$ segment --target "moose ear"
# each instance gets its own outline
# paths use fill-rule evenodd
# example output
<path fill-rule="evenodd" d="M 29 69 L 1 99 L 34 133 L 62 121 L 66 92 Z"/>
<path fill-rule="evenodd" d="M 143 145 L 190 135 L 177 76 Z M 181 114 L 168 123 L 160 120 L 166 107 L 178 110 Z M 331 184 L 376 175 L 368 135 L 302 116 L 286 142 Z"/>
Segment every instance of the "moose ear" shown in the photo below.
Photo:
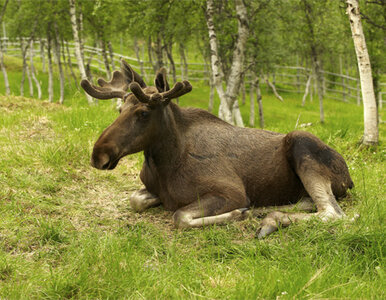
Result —
<path fill-rule="evenodd" d="M 127 79 L 128 83 L 135 82 L 139 83 L 139 85 L 143 88 L 147 87 L 141 76 L 133 70 L 127 62 L 123 59 L 121 59 L 121 71 Z"/>
<path fill-rule="evenodd" d="M 165 68 L 161 68 L 158 72 L 156 76 L 155 83 L 156 89 L 157 87 L 158 92 L 165 92 L 169 90 L 170 90 L 170 88 L 166 78 L 166 70 Z"/>

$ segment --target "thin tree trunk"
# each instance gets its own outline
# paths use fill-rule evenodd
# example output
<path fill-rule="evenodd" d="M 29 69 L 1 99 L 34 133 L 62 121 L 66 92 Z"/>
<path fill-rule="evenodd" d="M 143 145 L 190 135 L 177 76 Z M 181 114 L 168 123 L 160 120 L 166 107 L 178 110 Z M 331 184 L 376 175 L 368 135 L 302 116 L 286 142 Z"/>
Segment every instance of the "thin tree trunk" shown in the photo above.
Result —
<path fill-rule="evenodd" d="M 152 47 L 152 43 L 151 36 L 149 36 L 147 44 L 148 52 L 149 61 L 151 65 L 153 68 L 154 73 L 158 72 L 157 71 L 157 68 L 153 61 Z"/>
<path fill-rule="evenodd" d="M 209 82 L 210 90 L 209 99 L 208 110 L 211 114 L 213 112 L 214 104 L 214 97 L 215 87 L 213 81 L 213 77 L 210 71 L 209 73 Z"/>
<path fill-rule="evenodd" d="M 49 102 L 53 102 L 54 93 L 53 84 L 53 68 L 52 64 L 51 45 L 51 36 L 49 31 L 48 30 L 47 37 L 47 50 L 48 70 L 48 100 Z"/>
<path fill-rule="evenodd" d="M 320 114 L 320 122 L 324 124 L 324 120 L 323 97 L 323 80 L 321 72 L 319 59 L 317 50 L 316 45 L 314 41 L 315 39 L 315 35 L 312 22 L 312 9 L 311 5 L 307 1 L 303 0 L 304 4 L 304 8 L 306 20 L 308 25 L 309 33 L 312 42 L 310 48 L 312 63 L 316 80 L 317 92 L 319 100 Z"/>
<path fill-rule="evenodd" d="M 42 94 L 41 91 L 41 87 L 39 82 L 37 78 L 36 77 L 35 73 L 36 73 L 33 62 L 33 51 L 34 47 L 33 44 L 33 40 L 31 39 L 29 48 L 30 60 L 30 69 L 32 78 L 35 83 L 36 87 L 37 87 L 38 95 L 38 99 L 41 99 Z"/>
<path fill-rule="evenodd" d="M 185 51 L 184 45 L 181 43 L 180 42 L 179 48 L 180 52 L 181 64 L 181 74 L 182 80 L 188 80 L 188 66 Z"/>
<path fill-rule="evenodd" d="M 77 61 L 80 74 L 82 79 L 87 79 L 87 77 L 83 61 L 82 54 L 82 45 L 81 41 L 79 37 L 78 27 L 76 19 L 76 11 L 75 0 L 69 0 L 70 8 L 71 23 L 72 27 L 73 34 L 75 46 L 75 54 Z M 86 96 L 89 104 L 93 104 L 94 102 L 91 96 L 89 96 L 86 92 L 85 94 Z"/>
<path fill-rule="evenodd" d="M 74 72 L 72 65 L 71 56 L 68 45 L 68 42 L 65 43 L 65 44 L 67 55 L 67 63 L 70 70 L 71 75 L 74 81 L 74 84 L 79 91 L 78 80 Z"/>
<path fill-rule="evenodd" d="M 75 22 L 77 27 L 79 41 L 81 57 L 84 65 L 85 58 L 84 56 L 84 52 L 83 33 L 83 16 L 82 7 L 83 6 L 79 5 L 79 17 L 77 18 L 75 17 Z M 73 0 L 74 4 L 74 7 L 75 15 L 76 17 L 76 6 L 75 1 L 77 0 Z M 71 11 L 71 5 L 70 7 L 70 13 Z M 75 36 L 74 39 L 75 41 Z M 72 24 L 72 21 L 71 22 Z"/>
<path fill-rule="evenodd" d="M 308 77 L 305 89 L 305 92 L 302 99 L 302 106 L 304 106 L 306 102 L 306 99 L 309 93 L 310 89 L 312 75 L 311 73 Z"/>
<path fill-rule="evenodd" d="M 23 65 L 23 69 L 21 82 L 20 89 L 20 95 L 23 96 L 24 96 L 24 87 L 25 77 L 27 73 L 27 78 L 29 82 L 29 88 L 30 96 L 33 97 L 33 88 L 32 81 L 26 59 L 27 52 L 28 48 L 28 44 L 24 45 L 24 40 L 22 39 L 20 39 L 20 44 L 22 56 Z"/>
<path fill-rule="evenodd" d="M 347 13 L 349 17 L 353 40 L 357 56 L 363 102 L 364 110 L 364 129 L 363 144 L 369 145 L 378 144 L 379 139 L 378 126 L 377 108 L 372 77 L 371 65 L 366 44 L 361 21 L 358 0 L 346 0 L 347 6 Z"/>
<path fill-rule="evenodd" d="M 242 101 L 242 105 L 245 105 L 246 101 L 246 93 L 245 80 L 245 76 L 243 76 L 241 84 L 241 89 Z"/>
<path fill-rule="evenodd" d="M 144 69 L 143 62 L 141 59 L 140 54 L 140 50 L 138 44 L 137 38 L 135 36 L 134 38 L 134 49 L 136 57 L 140 67 L 140 71 L 142 77 L 143 76 L 145 75 Z"/>
<path fill-rule="evenodd" d="M 256 89 L 256 97 L 258 105 L 259 111 L 259 122 L 260 128 L 264 128 L 265 124 L 264 120 L 263 107 L 262 100 L 262 96 L 260 88 L 260 82 L 259 78 L 257 78 L 255 83 Z"/>
<path fill-rule="evenodd" d="M 60 49 L 59 34 L 58 30 L 57 25 L 58 24 L 54 23 L 55 37 L 53 42 L 54 46 L 54 50 L 58 66 L 59 71 L 60 85 L 60 94 L 59 103 L 62 104 L 63 104 L 64 100 L 64 84 L 65 80 L 62 65 L 60 53 Z"/>
<path fill-rule="evenodd" d="M 323 98 L 323 81 L 320 70 L 319 63 L 314 47 L 312 47 L 314 50 L 312 51 L 313 53 L 312 57 L 313 61 L 314 73 L 316 77 L 316 82 L 317 92 L 319 100 L 320 116 L 320 121 L 323 125 L 324 121 L 324 117 Z"/>
<path fill-rule="evenodd" d="M 250 90 L 249 89 L 250 98 L 250 110 L 249 121 L 249 125 L 250 127 L 254 127 L 255 125 L 255 109 L 254 92 L 254 85 L 253 80 L 251 75 Z"/>
<path fill-rule="evenodd" d="M 115 69 L 115 65 L 114 54 L 111 41 L 108 41 L 108 47 L 110 59 L 112 70 L 113 72 Z"/>
<path fill-rule="evenodd" d="M 178 82 L 177 81 L 176 74 L 176 69 L 175 64 L 172 53 L 172 44 L 171 42 L 169 43 L 165 43 L 165 47 L 166 53 L 170 63 L 172 72 L 173 82 L 174 83 Z"/>
<path fill-rule="evenodd" d="M 111 73 L 110 66 L 107 55 L 106 48 L 106 44 L 104 39 L 100 33 L 100 42 L 101 52 L 103 60 L 106 73 L 107 78 L 110 79 L 111 77 Z"/>
<path fill-rule="evenodd" d="M 343 77 L 341 77 L 342 89 L 342 97 L 344 102 L 347 102 L 346 95 L 346 87 L 345 78 Z M 343 74 L 343 62 L 341 54 L 339 57 L 339 72 L 342 76 Z"/>
<path fill-rule="evenodd" d="M 156 59 L 157 59 L 155 65 L 155 72 L 159 70 L 160 68 L 164 66 L 163 54 L 162 47 L 162 41 L 160 35 L 158 33 L 155 45 L 155 49 Z"/>
<path fill-rule="evenodd" d="M 62 56 L 62 66 L 64 66 L 65 80 L 66 78 L 65 82 L 68 81 L 69 81 L 69 70 L 68 66 L 66 62 L 67 61 L 66 57 L 66 53 L 65 49 L 64 40 L 62 36 L 60 42 L 59 46 L 60 52 Z"/>
<path fill-rule="evenodd" d="M 40 52 L 42 64 L 42 70 L 45 74 L 46 71 L 46 67 L 45 54 L 45 41 L 42 39 L 40 39 Z"/>
<path fill-rule="evenodd" d="M 267 86 L 269 86 L 273 92 L 276 98 L 280 100 L 282 102 L 284 102 L 283 98 L 280 95 L 277 91 L 275 85 L 272 84 L 269 80 L 269 75 L 264 76 L 265 78 L 265 80 L 267 84 Z"/>
<path fill-rule="evenodd" d="M 7 96 L 11 94 L 10 87 L 7 72 L 4 64 L 3 53 L 3 44 L 1 40 L 0 41 L 0 65 L 3 75 L 4 82 L 5 88 L 5 92 Z"/>

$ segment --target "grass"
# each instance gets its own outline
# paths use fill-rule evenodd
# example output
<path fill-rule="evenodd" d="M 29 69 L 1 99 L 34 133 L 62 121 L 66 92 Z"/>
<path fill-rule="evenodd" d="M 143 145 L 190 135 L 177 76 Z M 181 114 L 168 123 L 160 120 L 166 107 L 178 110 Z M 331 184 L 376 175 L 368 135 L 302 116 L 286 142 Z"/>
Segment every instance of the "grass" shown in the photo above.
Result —
<path fill-rule="evenodd" d="M 280 231 L 261 241 L 254 238 L 260 220 L 252 219 L 220 226 L 209 226 L 199 229 L 175 230 L 171 223 L 171 213 L 156 207 L 141 214 L 132 211 L 127 200 L 131 192 L 140 187 L 139 173 L 142 161 L 142 154 L 125 157 L 114 171 L 97 171 L 88 165 L 93 144 L 102 130 L 112 122 L 117 114 L 111 101 L 100 101 L 99 106 L 88 106 L 84 96 L 69 89 L 63 106 L 53 103 L 14 96 L 0 98 L 0 299 L 49 298 L 211 299 L 306 299 L 310 298 L 385 299 L 385 125 L 380 123 L 381 143 L 377 148 L 358 145 L 363 131 L 362 109 L 354 105 L 325 100 L 326 124 L 319 124 L 318 102 L 314 101 L 301 108 L 301 98 L 288 94 L 283 94 L 285 102 L 281 103 L 263 89 L 263 99 L 267 129 L 283 132 L 293 131 L 296 123 L 312 123 L 308 130 L 342 153 L 348 163 L 355 187 L 341 204 L 348 216 L 360 213 L 360 218 L 353 222 L 343 220 L 324 224 L 316 220 L 296 224 Z M 181 106 L 206 107 L 209 92 L 205 84 L 194 84 L 194 91 L 180 99 Z M 18 91 L 18 70 L 14 70 L 11 81 L 12 91 Z M 244 119 L 248 118 L 248 103 L 241 108 Z"/>

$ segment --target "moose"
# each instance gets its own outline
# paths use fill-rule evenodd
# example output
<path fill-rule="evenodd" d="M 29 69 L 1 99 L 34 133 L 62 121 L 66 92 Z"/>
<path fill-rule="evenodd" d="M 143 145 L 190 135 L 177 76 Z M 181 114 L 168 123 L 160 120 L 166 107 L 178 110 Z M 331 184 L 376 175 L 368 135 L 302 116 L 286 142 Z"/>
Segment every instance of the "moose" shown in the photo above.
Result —
<path fill-rule="evenodd" d="M 193 89 L 188 81 L 178 82 L 170 89 L 166 76 L 166 70 L 162 69 L 156 74 L 155 86 L 147 86 L 142 78 L 125 61 L 121 59 L 121 71 L 114 71 L 111 80 L 98 79 L 99 86 L 91 84 L 88 80 L 82 80 L 81 85 L 86 92 L 94 98 L 103 99 L 121 98 L 123 101 L 118 118 L 102 132 L 94 146 L 91 159 L 91 166 L 103 170 L 113 170 L 124 156 L 142 151 L 145 159 L 139 176 L 145 187 L 133 193 L 130 199 L 130 206 L 137 212 L 141 212 L 148 208 L 162 204 L 166 210 L 173 211 L 173 222 L 177 228 L 190 228 L 242 219 L 250 215 L 251 208 L 278 207 L 265 216 L 258 231 L 258 237 L 262 238 L 277 230 L 279 226 L 287 226 L 296 221 L 309 219 L 315 216 L 325 221 L 341 218 L 345 215 L 337 202 L 353 185 L 346 163 L 342 156 L 313 135 L 304 131 L 295 131 L 285 134 L 257 129 L 236 127 L 223 121 L 205 110 L 194 108 L 183 108 L 170 100 L 183 96 Z M 298 201 L 300 210 L 305 212 L 281 212 L 280 207 L 293 207 Z"/>

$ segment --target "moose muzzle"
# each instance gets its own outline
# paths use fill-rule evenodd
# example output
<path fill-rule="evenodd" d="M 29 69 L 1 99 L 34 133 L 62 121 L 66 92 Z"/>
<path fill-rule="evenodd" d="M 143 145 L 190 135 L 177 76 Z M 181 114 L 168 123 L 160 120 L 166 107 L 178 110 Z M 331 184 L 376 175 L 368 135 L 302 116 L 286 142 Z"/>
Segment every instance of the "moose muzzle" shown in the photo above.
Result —
<path fill-rule="evenodd" d="M 114 169 L 118 163 L 120 158 L 118 155 L 118 151 L 114 151 L 116 147 L 105 145 L 102 146 L 94 146 L 94 147 L 91 159 L 91 166 L 92 166 L 98 169 L 105 170 L 107 169 L 110 170 Z"/>

